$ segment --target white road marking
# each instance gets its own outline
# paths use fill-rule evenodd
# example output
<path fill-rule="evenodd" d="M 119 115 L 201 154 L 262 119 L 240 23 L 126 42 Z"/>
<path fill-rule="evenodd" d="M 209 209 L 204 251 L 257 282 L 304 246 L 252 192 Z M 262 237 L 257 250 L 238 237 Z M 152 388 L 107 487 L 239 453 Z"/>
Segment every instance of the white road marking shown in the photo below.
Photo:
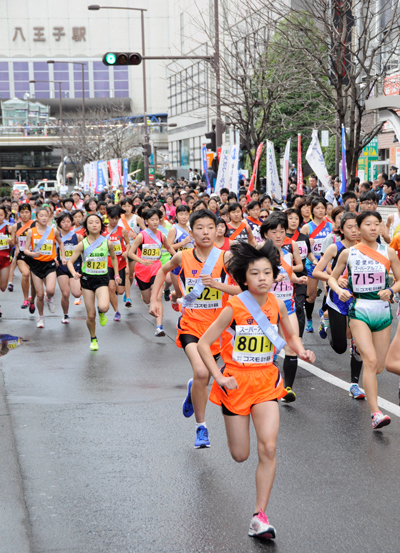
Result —
<path fill-rule="evenodd" d="M 349 392 L 350 387 L 349 383 L 317 367 L 311 364 L 300 359 L 298 359 L 298 365 L 307 371 L 321 379 L 340 388 Z M 378 405 L 385 410 L 399 417 L 400 417 L 400 406 L 397 405 L 385 399 L 378 396 Z M 283 351 L 279 353 L 280 357 L 284 358 L 285 355 Z"/>

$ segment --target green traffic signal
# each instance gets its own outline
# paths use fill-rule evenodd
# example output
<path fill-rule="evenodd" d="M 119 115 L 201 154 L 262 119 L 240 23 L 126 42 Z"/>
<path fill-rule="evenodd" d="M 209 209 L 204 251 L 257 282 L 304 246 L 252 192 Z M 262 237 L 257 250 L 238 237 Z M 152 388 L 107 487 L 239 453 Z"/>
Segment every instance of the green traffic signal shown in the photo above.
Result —
<path fill-rule="evenodd" d="M 117 60 L 117 56 L 113 53 L 107 53 L 105 56 L 105 60 L 108 65 L 113 65 L 115 64 Z"/>
<path fill-rule="evenodd" d="M 110 66 L 133 65 L 140 65 L 142 61 L 142 56 L 138 53 L 108 52 L 103 56 L 102 61 L 104 65 Z"/>

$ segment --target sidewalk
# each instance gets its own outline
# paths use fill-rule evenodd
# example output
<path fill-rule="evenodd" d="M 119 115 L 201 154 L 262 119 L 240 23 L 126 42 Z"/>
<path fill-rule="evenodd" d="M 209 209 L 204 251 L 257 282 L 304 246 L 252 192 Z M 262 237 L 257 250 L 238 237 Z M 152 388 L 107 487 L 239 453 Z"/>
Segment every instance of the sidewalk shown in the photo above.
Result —
<path fill-rule="evenodd" d="M 31 551 L 28 536 L 28 522 L 24 503 L 21 479 L 14 440 L 9 411 L 5 398 L 5 392 L 3 374 L 0 368 L 0 458 L 1 462 L 0 471 L 0 530 L 1 534 L 0 547 L 0 553 L 30 553 Z M 12 362 L 12 352 L 3 362 Z"/>

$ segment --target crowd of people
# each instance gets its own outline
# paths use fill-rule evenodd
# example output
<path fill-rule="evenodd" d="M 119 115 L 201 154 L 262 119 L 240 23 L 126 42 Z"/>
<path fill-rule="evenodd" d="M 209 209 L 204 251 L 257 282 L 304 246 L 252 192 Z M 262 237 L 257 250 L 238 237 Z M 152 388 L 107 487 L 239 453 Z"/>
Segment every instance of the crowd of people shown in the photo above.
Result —
<path fill-rule="evenodd" d="M 14 192 L 11 198 L 4 198 L 0 207 L 0 291 L 14 291 L 13 277 L 16 265 L 21 273 L 22 308 L 38 314 L 37 328 L 45 328 L 44 307 L 54 314 L 56 285 L 61 292 L 62 324 L 69 324 L 70 302 L 85 304 L 91 351 L 99 350 L 96 322 L 105 327 L 111 304 L 114 322 L 122 321 L 121 306 L 131 309 L 135 301 L 143 301 L 156 320 L 155 337 L 164 337 L 163 311 L 168 303 L 177 314 L 177 347 L 184 350 L 193 372 L 182 407 L 183 416 L 196 419 L 195 449 L 211 447 L 206 420 L 207 400 L 221 406 L 230 453 L 238 463 L 247 459 L 250 451 L 249 421 L 251 416 L 256 431 L 259 459 L 256 476 L 256 501 L 248 535 L 273 539 L 277 533 L 265 514 L 275 475 L 280 403 L 293 403 L 296 399 L 295 386 L 298 358 L 313 363 L 316 355 L 303 347 L 303 332 L 314 333 L 313 313 L 317 299 L 321 295 L 319 334 L 339 354 L 346 353 L 350 341 L 350 396 L 355 400 L 368 400 L 373 430 L 389 425 L 391 419 L 379 409 L 377 375 L 385 369 L 400 375 L 400 329 L 390 345 L 390 332 L 393 318 L 391 305 L 400 289 L 400 192 L 392 198 L 396 209 L 384 225 L 377 208 L 381 198 L 372 188 L 347 192 L 329 203 L 311 178 L 309 194 L 292 194 L 282 203 L 241 183 L 238 195 L 225 188 L 209 195 L 199 181 L 170 180 L 147 187 L 138 183 L 112 192 L 106 189 L 97 199 L 76 189 L 71 197 L 61 198 L 54 192 L 49 199 Z M 280 350 L 284 352 L 282 376 L 274 361 Z M 363 368 L 363 391 L 358 382 Z M 132 299 L 134 285 L 140 290 Z M 209 394 L 210 377 L 214 380 Z M 217 363 L 222 357 L 222 369 Z"/>

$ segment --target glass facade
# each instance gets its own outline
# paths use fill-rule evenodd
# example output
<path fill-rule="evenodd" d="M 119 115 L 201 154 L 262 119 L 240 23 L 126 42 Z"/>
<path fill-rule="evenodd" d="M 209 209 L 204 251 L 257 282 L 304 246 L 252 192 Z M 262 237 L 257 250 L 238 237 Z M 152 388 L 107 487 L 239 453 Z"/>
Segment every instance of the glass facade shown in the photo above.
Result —
<path fill-rule="evenodd" d="M 10 96 L 9 77 L 9 71 L 8 62 L 0 62 L 0 98 L 9 98 Z"/>
<path fill-rule="evenodd" d="M 169 112 L 170 116 L 174 116 L 189 112 L 197 109 L 206 107 L 208 101 L 207 92 L 207 71 L 204 66 L 204 62 L 200 62 L 170 76 L 168 80 L 168 90 Z"/>

